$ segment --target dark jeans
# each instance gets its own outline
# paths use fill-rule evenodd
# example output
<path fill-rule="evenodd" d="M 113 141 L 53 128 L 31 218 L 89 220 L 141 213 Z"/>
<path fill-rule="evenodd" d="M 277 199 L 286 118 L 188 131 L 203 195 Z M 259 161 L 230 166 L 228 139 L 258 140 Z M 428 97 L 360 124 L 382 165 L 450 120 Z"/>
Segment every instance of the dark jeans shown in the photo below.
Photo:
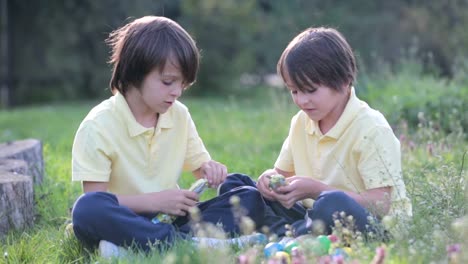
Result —
<path fill-rule="evenodd" d="M 178 218 L 171 224 L 161 223 L 155 224 L 150 221 L 156 215 L 140 215 L 135 213 L 127 207 L 119 205 L 118 201 L 115 195 L 105 192 L 92 192 L 81 195 L 74 204 L 72 212 L 73 228 L 76 237 L 87 246 L 94 247 L 102 240 L 106 240 L 120 246 L 125 246 L 135 245 L 144 250 L 149 250 L 152 244 L 159 248 L 171 245 L 176 237 L 185 238 L 191 231 L 191 224 L 188 216 Z M 240 198 L 240 204 L 246 214 L 255 222 L 263 225 L 265 205 L 258 190 L 249 186 L 244 186 L 224 193 L 212 199 L 199 203 L 197 207 L 201 210 L 202 221 L 215 224 L 221 223 L 225 232 L 232 235 L 240 234 L 240 230 L 229 200 L 234 194 Z M 232 175 L 228 177 L 241 178 L 241 176 Z"/>
<path fill-rule="evenodd" d="M 306 211 L 313 222 L 321 221 L 324 225 L 326 234 L 331 234 L 335 219 L 339 218 L 339 213 L 344 212 L 346 216 L 352 215 L 354 219 L 354 224 L 355 228 L 365 234 L 369 231 L 378 233 L 376 227 L 377 220 L 368 211 L 349 196 L 341 191 L 329 191 L 321 193 L 314 203 L 312 208 L 308 210 L 299 203 L 296 203 L 292 208 L 288 209 L 284 207 L 279 203 L 265 200 L 265 217 L 263 222 L 271 231 L 279 236 L 284 236 L 287 230 L 284 225 L 288 224 L 291 225 L 295 236 L 306 234 L 312 229 L 306 227 L 305 215 Z M 234 190 L 240 186 L 249 186 L 256 187 L 256 183 L 249 177 L 245 175 L 237 174 L 227 178 L 220 188 L 220 194 L 230 190 Z M 369 223 L 369 218 L 373 219 L 374 223 Z M 257 226 L 262 226 L 258 222 Z"/>

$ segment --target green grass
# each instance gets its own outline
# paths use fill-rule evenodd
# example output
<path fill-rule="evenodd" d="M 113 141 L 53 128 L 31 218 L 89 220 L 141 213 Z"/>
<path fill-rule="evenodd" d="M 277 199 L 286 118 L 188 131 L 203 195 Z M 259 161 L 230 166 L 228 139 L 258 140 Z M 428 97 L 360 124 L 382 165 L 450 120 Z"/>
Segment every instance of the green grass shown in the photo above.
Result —
<path fill-rule="evenodd" d="M 408 192 L 412 199 L 414 210 L 414 217 L 396 237 L 387 244 L 387 263 L 410 263 L 447 262 L 446 245 L 461 243 L 466 247 L 466 238 L 459 229 L 453 228 L 454 221 L 467 214 L 466 197 L 466 157 L 464 166 L 462 158 L 468 149 L 465 134 L 442 131 L 433 126 L 428 120 L 419 120 L 419 125 L 403 118 L 397 113 L 383 113 L 401 117 L 394 124 L 398 136 L 402 138 L 404 174 Z M 0 112 L 0 142 L 30 138 L 37 138 L 43 141 L 46 172 L 43 184 L 36 187 L 37 218 L 34 227 L 28 230 L 13 232 L 3 239 L 0 248 L 0 263 L 108 263 L 93 252 L 88 252 L 73 238 L 67 238 L 64 234 L 65 223 L 70 218 L 69 209 L 82 190 L 80 184 L 71 182 L 71 148 L 74 134 L 80 122 L 95 102 L 76 102 L 72 104 L 22 108 Z M 274 163 L 288 131 L 290 119 L 297 110 L 287 94 L 279 92 L 260 92 L 249 98 L 181 98 L 189 108 L 198 130 L 213 158 L 227 165 L 230 172 L 243 172 L 255 178 Z M 220 259 L 227 263 L 235 263 L 238 254 L 252 254 L 252 249 L 248 252 L 231 249 L 226 251 L 197 249 L 181 241 L 168 251 L 160 253 L 155 251 L 148 255 L 137 252 L 119 260 L 119 263 L 219 263 Z M 369 263 L 377 244 L 369 243 L 355 249 L 352 258 L 362 263 Z M 187 188 L 193 180 L 189 173 L 184 173 L 180 184 Z M 213 190 L 204 194 L 202 200 L 214 196 Z M 381 109 L 392 109 L 387 103 Z M 367 91 L 374 96 L 376 91 Z M 465 129 L 459 126 L 457 131 Z M 437 116 L 432 111 L 430 116 Z M 259 256 L 257 263 L 262 262 Z"/>

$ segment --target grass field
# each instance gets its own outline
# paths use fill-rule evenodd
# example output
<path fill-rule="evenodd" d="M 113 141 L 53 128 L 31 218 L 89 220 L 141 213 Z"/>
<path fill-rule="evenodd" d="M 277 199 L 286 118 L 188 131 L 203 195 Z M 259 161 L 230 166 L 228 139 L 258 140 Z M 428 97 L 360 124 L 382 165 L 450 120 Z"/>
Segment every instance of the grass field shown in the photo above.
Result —
<path fill-rule="evenodd" d="M 468 158 L 463 159 L 468 149 L 463 127 L 444 131 L 432 124 L 438 120 L 429 120 L 420 114 L 417 124 L 402 118 L 392 124 L 402 144 L 405 182 L 413 204 L 414 216 L 401 233 L 385 245 L 388 263 L 446 263 L 453 261 L 467 261 L 466 245 L 467 221 L 461 218 L 467 215 L 466 196 L 466 165 Z M 70 104 L 29 107 L 0 112 L 0 142 L 29 138 L 37 138 L 43 141 L 46 172 L 44 183 L 36 187 L 37 218 L 34 228 L 20 232 L 13 232 L 3 239 L 0 248 L 0 263 L 107 263 L 93 252 L 86 252 L 74 238 L 67 238 L 64 234 L 65 223 L 69 218 L 69 209 L 81 191 L 80 183 L 71 182 L 71 148 L 74 134 L 81 120 L 96 102 L 75 102 Z M 274 163 L 288 130 L 291 116 L 297 111 L 287 94 L 279 92 L 264 92 L 248 98 L 181 98 L 189 108 L 198 130 L 213 158 L 226 164 L 231 172 L 240 172 L 248 174 L 255 178 Z M 236 263 L 238 254 L 244 254 L 246 250 L 196 250 L 190 245 L 181 242 L 168 251 L 161 252 L 155 251 L 148 255 L 136 252 L 113 263 L 221 263 Z M 354 249 L 347 263 L 369 263 L 378 244 L 361 244 Z M 450 259 L 445 249 L 451 245 L 462 245 L 462 251 Z M 185 188 L 193 181 L 189 174 L 183 174 L 180 184 Z M 201 199 L 206 199 L 214 195 L 214 191 L 208 191 Z M 380 105 L 377 109 L 393 109 L 388 105 Z M 256 263 L 264 261 L 259 253 Z M 466 115 L 465 108 L 461 108 L 462 115 Z"/>

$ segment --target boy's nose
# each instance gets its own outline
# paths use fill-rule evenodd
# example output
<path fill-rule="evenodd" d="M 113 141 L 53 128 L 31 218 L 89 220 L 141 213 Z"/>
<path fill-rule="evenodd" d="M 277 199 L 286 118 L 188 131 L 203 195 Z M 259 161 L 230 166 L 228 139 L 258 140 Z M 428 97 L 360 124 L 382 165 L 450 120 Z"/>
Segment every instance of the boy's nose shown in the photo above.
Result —
<path fill-rule="evenodd" d="M 183 86 L 181 85 L 176 85 L 171 91 L 171 95 L 175 97 L 180 97 L 182 93 L 183 90 Z"/>
<path fill-rule="evenodd" d="M 302 107 L 306 105 L 308 101 L 308 99 L 306 95 L 302 93 L 299 93 L 296 98 L 296 99 L 298 106 Z"/>

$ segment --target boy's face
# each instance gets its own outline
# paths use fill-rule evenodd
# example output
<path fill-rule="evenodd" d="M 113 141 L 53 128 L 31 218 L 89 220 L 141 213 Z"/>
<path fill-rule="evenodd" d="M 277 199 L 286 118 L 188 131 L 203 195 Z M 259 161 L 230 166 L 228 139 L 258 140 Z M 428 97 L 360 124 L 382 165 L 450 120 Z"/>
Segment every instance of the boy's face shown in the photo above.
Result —
<path fill-rule="evenodd" d="M 162 114 L 166 112 L 181 95 L 186 85 L 183 77 L 179 69 L 178 64 L 173 62 L 172 60 L 168 60 L 165 65 L 164 69 L 161 72 L 160 69 L 153 69 L 143 80 L 140 87 L 139 92 L 143 106 L 146 106 L 150 111 Z"/>
<path fill-rule="evenodd" d="M 320 127 L 323 123 L 330 127 L 334 125 L 341 115 L 349 99 L 350 89 L 344 86 L 341 92 L 339 92 L 334 89 L 322 85 L 318 85 L 315 87 L 303 87 L 307 89 L 299 89 L 292 81 L 287 72 L 284 75 L 286 85 L 290 91 L 294 102 L 299 108 L 307 114 L 310 119 L 320 123 Z M 308 90 L 305 92 L 300 90 Z"/>

